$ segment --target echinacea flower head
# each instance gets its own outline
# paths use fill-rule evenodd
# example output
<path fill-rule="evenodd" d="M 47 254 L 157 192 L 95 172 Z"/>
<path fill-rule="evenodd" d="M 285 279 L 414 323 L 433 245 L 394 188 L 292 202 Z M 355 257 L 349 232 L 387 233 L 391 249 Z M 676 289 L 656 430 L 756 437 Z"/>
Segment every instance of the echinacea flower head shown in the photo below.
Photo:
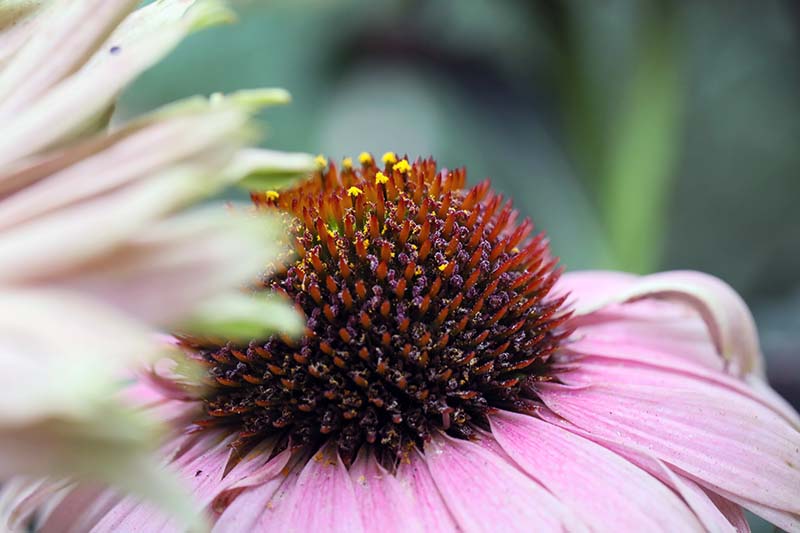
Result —
<path fill-rule="evenodd" d="M 789 530 L 800 530 L 800 436 L 798 415 L 764 383 L 754 322 L 742 300 L 723 282 L 696 272 L 672 272 L 643 277 L 611 272 L 581 272 L 561 275 L 544 239 L 486 181 L 466 190 L 464 170 L 438 170 L 433 159 L 412 161 L 389 152 L 378 162 L 368 153 L 338 169 L 329 162 L 300 186 L 253 194 L 257 209 L 280 214 L 290 220 L 293 254 L 286 254 L 251 285 L 252 290 L 284 292 L 306 314 L 305 335 L 297 340 L 278 335 L 244 341 L 183 334 L 175 337 L 189 358 L 207 368 L 204 386 L 193 385 L 164 368 L 144 374 L 129 393 L 174 425 L 176 434 L 162 449 L 207 509 L 215 531 L 747 531 L 743 507 Z M 42 531 L 171 531 L 176 527 L 145 504 L 78 485 L 64 489 L 40 517 Z"/>

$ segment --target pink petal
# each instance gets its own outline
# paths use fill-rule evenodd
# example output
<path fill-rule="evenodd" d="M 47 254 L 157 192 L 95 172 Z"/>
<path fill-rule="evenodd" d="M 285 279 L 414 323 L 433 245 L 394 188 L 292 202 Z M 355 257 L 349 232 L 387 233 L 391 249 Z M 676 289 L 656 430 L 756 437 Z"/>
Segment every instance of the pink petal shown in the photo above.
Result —
<path fill-rule="evenodd" d="M 287 449 L 265 464 L 262 469 L 240 480 L 229 487 L 218 496 L 212 504 L 212 510 L 217 511 L 222 508 L 221 514 L 218 518 L 213 529 L 213 533 L 235 533 L 252 530 L 260 518 L 265 514 L 269 502 L 275 493 L 286 480 L 286 472 L 292 470 L 289 466 L 291 451 Z"/>
<path fill-rule="evenodd" d="M 621 456 L 627 459 L 652 475 L 679 494 L 696 515 L 707 531 L 718 532 L 727 532 L 732 531 L 749 532 L 749 526 L 740 507 L 712 492 L 705 490 L 693 481 L 674 471 L 662 461 L 651 456 L 618 446 L 610 443 L 609 447 Z"/>
<path fill-rule="evenodd" d="M 605 301 L 629 287 L 639 277 L 632 274 L 614 271 L 576 271 L 563 273 L 552 289 L 552 294 L 559 295 L 572 294 L 571 300 L 577 300 L 579 305 L 585 305 L 581 302 Z"/>
<path fill-rule="evenodd" d="M 407 532 L 425 531 L 420 515 L 420 510 L 416 503 L 411 487 L 402 483 L 393 475 L 380 466 L 372 454 L 362 450 L 350 470 L 350 474 L 361 514 L 362 521 L 365 531 L 406 533 Z"/>
<path fill-rule="evenodd" d="M 610 450 L 549 423 L 529 416 L 501 411 L 490 417 L 493 434 L 506 452 L 527 472 L 586 522 L 599 531 L 681 531 L 700 530 L 700 525 L 691 511 L 672 491 L 657 480 Z"/>
<path fill-rule="evenodd" d="M 587 527 L 544 488 L 517 468 L 514 464 L 492 452 L 488 447 L 444 436 L 436 436 L 426 445 L 424 458 L 432 476 L 443 498 L 461 529 L 468 532 L 503 531 L 561 531 L 565 529 L 580 531 Z"/>
<path fill-rule="evenodd" d="M 584 361 L 574 370 L 562 374 L 562 380 L 580 385 L 540 384 L 536 390 L 550 409 L 591 434 L 655 456 L 683 470 L 702 485 L 713 490 L 722 489 L 741 496 L 752 502 L 794 512 L 800 511 L 800 501 L 797 496 L 800 485 L 800 434 L 784 419 L 768 408 L 736 392 L 695 379 L 622 362 L 609 363 L 597 361 Z"/>
<path fill-rule="evenodd" d="M 703 273 L 690 271 L 673 271 L 640 277 L 626 287 L 618 278 L 614 290 L 588 291 L 583 299 L 576 291 L 577 302 L 575 306 L 576 315 L 590 314 L 609 305 L 651 298 L 661 298 L 686 303 L 698 311 L 708 327 L 712 339 L 717 350 L 735 374 L 745 375 L 749 373 L 763 374 L 762 361 L 755 324 L 747 305 L 731 287 L 719 279 Z M 608 282 L 609 275 L 605 273 L 592 273 L 583 277 L 584 286 L 591 285 L 592 276 L 596 276 L 597 283 L 603 287 L 612 285 Z"/>
<path fill-rule="evenodd" d="M 396 475 L 402 485 L 409 487 L 416 502 L 417 512 L 417 517 L 422 521 L 424 526 L 423 530 L 435 532 L 455 531 L 457 526 L 426 464 L 425 456 L 415 451 L 409 454 L 408 459 L 401 462 Z"/>
<path fill-rule="evenodd" d="M 573 317 L 569 324 L 577 328 L 566 348 L 571 347 L 573 343 L 600 341 L 612 344 L 624 342 L 628 344 L 644 344 L 656 350 L 698 363 L 715 370 L 722 371 L 725 367 L 724 362 L 719 356 L 712 342 L 707 328 L 697 312 L 686 305 L 674 302 L 643 300 L 637 302 L 610 305 L 591 314 Z"/>
<path fill-rule="evenodd" d="M 0 116 L 6 117 L 37 101 L 46 90 L 77 70 L 122 20 L 136 6 L 136 0 L 94 0 L 77 3 L 63 2 L 56 9 L 57 16 L 48 17 L 42 24 L 40 31 L 29 40 L 4 69 L 0 78 Z"/>
<path fill-rule="evenodd" d="M 784 417 L 790 423 L 800 429 L 800 415 L 757 376 L 749 376 L 746 382 L 719 370 L 710 369 L 704 364 L 667 352 L 643 339 L 629 339 L 620 336 L 616 342 L 609 339 L 598 340 L 594 338 L 582 340 L 569 344 L 559 358 L 559 364 L 567 368 L 598 362 L 602 365 L 623 365 L 618 368 L 640 367 L 663 373 L 658 379 L 663 379 L 667 375 L 673 375 L 694 378 L 709 385 L 728 389 L 756 401 Z M 574 385 L 593 382 L 595 376 L 589 372 L 576 374 L 567 372 L 564 382 Z M 576 354 L 573 358 L 570 353 Z"/>
<path fill-rule="evenodd" d="M 330 445 L 319 452 L 305 464 L 294 481 L 289 481 L 267 507 L 269 512 L 263 514 L 256 530 L 273 531 L 317 531 L 351 533 L 363 532 L 359 506 L 349 474 L 334 448 Z"/>

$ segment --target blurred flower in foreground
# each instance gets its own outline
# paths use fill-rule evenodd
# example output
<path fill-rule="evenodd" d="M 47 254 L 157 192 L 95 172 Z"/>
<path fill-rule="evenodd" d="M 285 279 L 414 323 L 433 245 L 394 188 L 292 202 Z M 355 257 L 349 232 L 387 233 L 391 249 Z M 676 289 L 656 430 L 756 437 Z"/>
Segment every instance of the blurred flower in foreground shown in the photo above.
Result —
<path fill-rule="evenodd" d="M 160 427 L 142 413 L 125 407 L 116 395 L 130 368 L 164 353 L 164 346 L 155 342 L 152 327 L 198 324 L 230 333 L 232 324 L 242 331 L 236 312 L 260 305 L 269 315 L 247 321 L 245 331 L 272 332 L 289 313 L 274 312 L 278 304 L 230 294 L 274 257 L 277 248 L 272 244 L 281 227 L 262 218 L 230 215 L 217 207 L 183 211 L 187 206 L 238 180 L 264 174 L 301 174 L 314 166 L 311 157 L 242 148 L 254 136 L 249 116 L 261 106 L 287 101 L 284 90 L 263 90 L 182 101 L 109 131 L 104 131 L 116 97 L 125 84 L 165 55 L 190 31 L 231 19 L 231 13 L 218 1 L 159 0 L 133 13 L 137 0 L 54 0 L 50 2 L 13 1 L 0 4 L 0 310 L 0 366 L 11 382 L 0 395 L 0 481 L 17 474 L 90 477 L 148 496 L 185 516 L 193 514 L 177 483 L 150 458 Z M 219 303 L 228 314 L 209 318 L 207 309 Z M 3 485 L 31 488 L 37 484 L 16 479 Z"/>
<path fill-rule="evenodd" d="M 357 171 L 347 159 L 340 173 L 332 164 L 299 187 L 253 195 L 260 209 L 292 214 L 296 257 L 261 279 L 260 284 L 286 293 L 307 313 L 307 335 L 298 342 L 280 335 L 241 343 L 181 335 L 176 342 L 208 371 L 204 388 L 193 387 L 162 370 L 146 374 L 128 391 L 176 427 L 176 434 L 162 451 L 192 487 L 214 522 L 214 531 L 585 531 L 747 531 L 742 506 L 788 530 L 799 530 L 800 444 L 797 415 L 764 383 L 756 330 L 743 301 L 722 281 L 697 272 L 671 272 L 642 277 L 610 272 L 581 272 L 560 276 L 542 235 L 531 237 L 532 223 L 516 220 L 516 211 L 484 182 L 466 191 L 464 170 L 438 172 L 432 159 L 412 164 L 389 153 L 380 167 L 365 153 Z M 80 486 L 64 489 L 43 515 L 43 531 L 169 531 L 175 528 L 146 504 Z"/>

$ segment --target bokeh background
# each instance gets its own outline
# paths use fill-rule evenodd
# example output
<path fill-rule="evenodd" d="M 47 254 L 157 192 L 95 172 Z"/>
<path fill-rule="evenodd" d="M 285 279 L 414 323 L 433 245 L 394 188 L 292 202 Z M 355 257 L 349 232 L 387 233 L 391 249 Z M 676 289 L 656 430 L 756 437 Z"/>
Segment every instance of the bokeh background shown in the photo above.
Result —
<path fill-rule="evenodd" d="M 611 268 L 637 272 L 684 268 L 704 270 L 728 281 L 744 296 L 756 315 L 772 384 L 796 406 L 800 406 L 800 2 L 793 0 L 596 0 L 284 0 L 239 2 L 240 23 L 196 34 L 160 65 L 143 75 L 122 98 L 117 114 L 130 116 L 187 95 L 262 86 L 282 86 L 294 95 L 293 105 L 267 112 L 267 147 L 324 153 L 336 159 L 368 150 L 378 155 L 386 151 L 436 157 L 445 166 L 466 166 L 472 182 L 491 176 L 497 188 L 513 197 L 517 206 L 551 236 L 553 248 L 568 269 Z"/>

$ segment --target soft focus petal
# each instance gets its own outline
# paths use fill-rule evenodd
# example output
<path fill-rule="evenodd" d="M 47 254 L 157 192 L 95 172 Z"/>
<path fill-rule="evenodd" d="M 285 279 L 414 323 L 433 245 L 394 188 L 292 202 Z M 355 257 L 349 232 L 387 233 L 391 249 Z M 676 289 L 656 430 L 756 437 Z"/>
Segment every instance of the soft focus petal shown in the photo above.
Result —
<path fill-rule="evenodd" d="M 155 463 L 151 454 L 160 428 L 140 412 L 125 406 L 115 398 L 116 386 L 126 367 L 158 351 L 149 334 L 115 311 L 68 293 L 6 290 L 0 292 L 0 308 L 15 310 L 0 316 L 0 370 L 9 378 L 0 393 L 0 409 L 4 413 L 0 425 L 0 477 L 6 479 L 16 475 L 62 476 L 113 483 L 142 497 L 150 497 L 163 508 L 178 514 L 184 523 L 194 522 L 195 514 L 188 497 L 171 474 Z"/>
<path fill-rule="evenodd" d="M 175 205 L 185 201 L 195 186 L 196 173 L 186 170 L 171 170 L 144 182 L 114 192 L 101 199 L 96 199 L 41 217 L 30 222 L 0 233 L 0 280 L 6 283 L 19 283 L 27 281 L 45 281 L 50 277 L 57 277 L 90 258 L 106 253 L 116 245 L 154 221 L 169 213 Z"/>
<path fill-rule="evenodd" d="M 294 308 L 290 301 L 277 295 L 241 295 L 226 296 L 210 300 L 192 313 L 181 330 L 193 331 L 204 336 L 215 336 L 228 339 L 246 341 L 255 338 L 263 338 L 278 332 L 293 337 L 299 337 L 305 330 L 305 318 L 300 311 Z"/>
<path fill-rule="evenodd" d="M 119 92 L 142 71 L 154 64 L 170 51 L 191 31 L 208 18 L 203 9 L 190 9 L 196 2 L 162 0 L 142 9 L 135 24 L 121 26 L 120 34 L 110 36 L 112 41 L 124 44 L 101 49 L 96 57 L 83 68 L 56 85 L 39 98 L 36 105 L 4 118 L 3 134 L 0 138 L 0 169 L 21 158 L 36 153 L 65 139 L 104 112 L 113 102 Z M 213 17 L 213 21 L 221 21 L 221 17 Z M 78 35 L 82 31 L 72 30 Z"/>
<path fill-rule="evenodd" d="M 529 416 L 501 411 L 490 418 L 493 434 L 503 448 L 524 470 L 597 531 L 698 531 L 702 529 L 693 514 L 675 494 L 657 480 L 616 454 L 601 446 L 549 423 Z"/>
<path fill-rule="evenodd" d="M 62 150 L 17 165 L 13 172 L 8 172 L 0 177 L 0 191 L 7 195 L 0 204 L 0 228 L 7 228 L 92 198 L 99 197 L 152 177 L 173 165 L 197 169 L 196 193 L 213 193 L 223 185 L 218 173 L 228 162 L 244 139 L 247 129 L 247 114 L 235 109 L 209 109 L 189 114 L 161 117 L 154 113 L 126 126 L 110 135 L 100 135 Z"/>
<path fill-rule="evenodd" d="M 800 479 L 800 433 L 784 418 L 769 408 L 737 392 L 686 376 L 664 372 L 633 363 L 586 358 L 571 370 L 560 374 L 563 384 L 537 384 L 537 391 L 550 409 L 591 434 L 633 449 L 642 450 L 684 471 L 704 487 L 730 492 L 756 504 L 770 506 L 793 513 L 800 511 L 800 501 L 797 497 Z"/>
<path fill-rule="evenodd" d="M 232 161 L 228 171 L 233 176 L 246 188 L 259 191 L 282 188 L 307 175 L 315 168 L 314 158 L 308 154 L 300 153 L 288 153 L 262 149 L 251 149 L 241 150 Z M 240 175 L 245 177 L 239 181 Z"/>
<path fill-rule="evenodd" d="M 4 120 L 36 101 L 51 87 L 67 76 L 78 70 L 128 13 L 135 8 L 138 0 L 86 0 L 79 2 L 68 0 L 56 0 L 50 8 L 56 15 L 51 17 L 40 27 L 40 31 L 28 41 L 9 64 L 0 73 L 0 120 Z"/>
<path fill-rule="evenodd" d="M 425 447 L 425 460 L 438 489 L 461 530 L 468 532 L 499 531 L 529 531 L 534 523 L 537 531 L 579 531 L 586 528 L 579 520 L 570 514 L 569 510 L 540 485 L 521 471 L 512 463 L 481 445 L 444 436 L 436 436 Z"/>
<path fill-rule="evenodd" d="M 116 248 L 113 252 L 59 273 L 60 278 L 49 278 L 49 282 L 91 294 L 145 320 L 155 323 L 177 325 L 176 320 L 183 324 L 197 322 L 197 326 L 214 326 L 212 319 L 199 320 L 216 310 L 215 320 L 218 327 L 226 318 L 230 327 L 235 309 L 226 309 L 226 301 L 250 300 L 246 295 L 227 295 L 247 282 L 280 252 L 274 238 L 282 226 L 270 217 L 232 214 L 215 206 L 181 214 L 152 225 Z M 292 309 L 271 301 L 261 307 L 254 301 L 247 309 L 255 312 L 270 311 L 274 314 L 259 320 L 250 320 L 248 332 L 257 337 L 270 333 L 280 325 L 294 326 L 293 333 L 298 331 L 297 319 Z M 214 334 L 210 328 L 203 333 Z"/>

